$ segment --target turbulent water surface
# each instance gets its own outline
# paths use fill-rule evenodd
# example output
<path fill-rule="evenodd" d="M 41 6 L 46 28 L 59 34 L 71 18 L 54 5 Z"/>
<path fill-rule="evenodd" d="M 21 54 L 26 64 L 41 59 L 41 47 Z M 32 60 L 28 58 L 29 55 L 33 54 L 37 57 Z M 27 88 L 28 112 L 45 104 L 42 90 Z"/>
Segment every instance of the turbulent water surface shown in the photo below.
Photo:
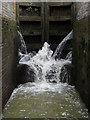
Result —
<path fill-rule="evenodd" d="M 80 100 L 78 93 L 75 90 L 75 88 L 70 86 L 65 83 L 54 84 L 52 83 L 45 83 L 41 82 L 43 83 L 27 83 L 23 85 L 21 85 L 16 89 L 15 89 L 11 98 L 6 106 L 3 114 L 5 118 L 59 118 L 63 117 L 70 118 L 87 118 L 88 116 L 88 112 L 84 105 Z"/>
<path fill-rule="evenodd" d="M 74 87 L 69 85 L 66 83 L 61 83 L 60 79 L 60 75 L 62 67 L 67 64 L 71 64 L 71 51 L 68 55 L 68 57 L 66 57 L 66 59 L 55 60 L 54 56 L 53 58 L 53 51 L 50 49 L 50 45 L 49 44 L 45 42 L 43 47 L 42 48 L 37 54 L 29 53 L 24 54 L 20 53 L 19 54 L 21 57 L 19 64 L 24 64 L 28 65 L 31 70 L 32 68 L 35 74 L 35 81 L 32 83 L 29 82 L 22 85 L 19 85 L 13 92 L 10 99 L 4 109 L 3 114 L 4 118 L 88 118 L 88 111 L 85 107 L 85 106 L 80 99 L 79 95 L 76 91 Z"/>

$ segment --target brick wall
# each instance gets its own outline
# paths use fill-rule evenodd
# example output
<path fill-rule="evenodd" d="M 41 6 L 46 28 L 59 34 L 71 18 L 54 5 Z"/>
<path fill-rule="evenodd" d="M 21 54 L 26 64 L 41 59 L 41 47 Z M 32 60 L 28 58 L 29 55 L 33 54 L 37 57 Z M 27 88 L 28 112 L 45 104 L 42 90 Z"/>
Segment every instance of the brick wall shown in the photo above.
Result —
<path fill-rule="evenodd" d="M 2 104 L 2 49 L 1 45 L 2 39 L 2 34 L 1 30 L 2 26 L 1 13 L 2 13 L 1 10 L 2 9 L 1 0 L 0 1 L 0 118 L 1 120 L 2 107 L 1 108 Z"/>
<path fill-rule="evenodd" d="M 88 53 L 89 51 L 88 58 L 88 69 L 87 73 L 88 81 L 88 102 L 89 114 L 90 112 L 90 3 L 89 1 L 88 12 Z M 90 119 L 90 116 L 89 117 Z"/>
<path fill-rule="evenodd" d="M 8 2 L 10 3 L 2 3 L 2 16 L 0 16 L 2 20 L 2 42 L 0 42 L 0 49 L 2 52 L 2 76 L 1 74 L 2 80 L 2 107 L 4 107 L 4 106 L 8 100 L 12 92 L 16 85 L 16 74 L 17 58 L 17 45 L 18 47 L 17 40 L 17 36 L 16 21 L 16 14 L 15 5 L 16 4 Z M 1 55 L 0 57 L 1 59 Z M 0 62 L 1 64 L 1 60 Z"/>
<path fill-rule="evenodd" d="M 81 2 L 77 2 L 76 5 L 76 19 L 79 20 L 84 18 L 88 16 L 88 11 L 89 13 L 88 8 L 88 2 L 85 3 Z"/>
<path fill-rule="evenodd" d="M 90 9 L 89 11 L 89 3 L 85 3 L 83 2 L 81 3 L 76 3 L 75 6 L 75 15 L 74 28 L 74 32 L 73 49 L 73 63 L 74 67 L 73 68 L 73 73 L 72 75 L 73 85 L 74 83 L 81 96 L 83 101 L 85 102 L 87 107 L 89 108 L 89 104 L 88 103 L 90 100 L 88 98 L 89 85 L 88 80 L 89 82 L 90 77 L 87 76 L 90 74 L 90 73 L 88 75 L 88 72 L 90 72 L 89 68 L 90 69 L 89 63 L 90 65 L 89 61 L 90 63 L 89 57 L 90 53 L 89 46 L 89 35 L 88 37 L 89 31 L 88 32 L 89 28 L 89 23 L 88 21 Z"/>
<path fill-rule="evenodd" d="M 16 12 L 14 7 L 14 3 L 8 2 L 3 2 L 2 5 L 2 17 L 7 17 L 7 18 L 12 20 L 16 20 Z"/>

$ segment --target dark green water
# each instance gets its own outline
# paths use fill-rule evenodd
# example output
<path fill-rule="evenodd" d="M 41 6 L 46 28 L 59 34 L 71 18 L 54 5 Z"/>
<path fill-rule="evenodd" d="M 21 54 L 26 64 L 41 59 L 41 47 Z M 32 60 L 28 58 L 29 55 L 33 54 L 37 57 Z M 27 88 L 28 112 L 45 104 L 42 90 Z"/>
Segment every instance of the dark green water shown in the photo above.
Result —
<path fill-rule="evenodd" d="M 41 83 L 27 83 L 23 85 L 21 85 L 16 89 L 14 91 L 3 112 L 4 119 L 5 118 L 88 118 L 88 111 L 85 107 L 85 106 L 80 99 L 80 98 L 74 87 L 70 86 L 66 84 L 59 83 L 59 84 Z"/>

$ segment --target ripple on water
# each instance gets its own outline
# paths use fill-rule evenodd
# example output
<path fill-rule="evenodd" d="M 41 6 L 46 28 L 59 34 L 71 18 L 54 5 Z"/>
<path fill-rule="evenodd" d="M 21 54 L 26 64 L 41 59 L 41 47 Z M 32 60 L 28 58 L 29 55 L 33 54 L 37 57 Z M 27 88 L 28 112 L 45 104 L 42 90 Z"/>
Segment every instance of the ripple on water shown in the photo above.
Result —
<path fill-rule="evenodd" d="M 85 107 L 81 100 L 80 99 L 78 94 L 75 90 L 75 88 L 65 83 L 53 84 L 49 83 L 45 85 L 42 85 L 46 83 L 28 83 L 21 85 L 17 88 L 14 91 L 11 97 L 4 110 L 3 114 L 5 118 L 26 118 L 24 117 L 33 118 L 54 118 L 58 117 L 59 118 L 63 117 L 70 118 L 88 118 L 88 111 Z M 43 86 L 43 90 L 42 88 Z"/>

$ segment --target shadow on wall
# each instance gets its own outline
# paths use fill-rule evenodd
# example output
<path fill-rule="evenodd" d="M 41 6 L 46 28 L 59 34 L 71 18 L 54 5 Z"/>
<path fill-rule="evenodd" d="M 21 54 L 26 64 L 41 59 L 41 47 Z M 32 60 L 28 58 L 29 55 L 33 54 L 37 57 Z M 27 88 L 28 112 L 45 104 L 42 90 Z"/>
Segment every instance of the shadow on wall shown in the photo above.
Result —
<path fill-rule="evenodd" d="M 89 2 L 85 3 L 81 2 L 81 3 L 76 2 L 78 3 L 75 3 L 75 7 L 76 13 L 75 13 L 76 15 L 74 19 L 74 32 L 73 49 L 73 63 L 74 67 L 72 72 L 72 76 L 73 84 L 75 85 L 81 96 L 83 101 L 85 102 L 87 107 L 89 108 L 89 113 L 90 111 L 90 100 L 89 96 L 90 96 L 89 90 L 90 86 L 89 82 L 90 76 L 89 78 L 90 74 L 90 59 L 89 61 L 90 55 L 89 43 L 90 39 L 89 33 L 88 29 L 89 31 L 89 25 L 90 27 L 88 20 L 90 20 L 90 16 L 89 15 L 90 11 L 89 7 L 90 9 L 90 4 Z"/>

